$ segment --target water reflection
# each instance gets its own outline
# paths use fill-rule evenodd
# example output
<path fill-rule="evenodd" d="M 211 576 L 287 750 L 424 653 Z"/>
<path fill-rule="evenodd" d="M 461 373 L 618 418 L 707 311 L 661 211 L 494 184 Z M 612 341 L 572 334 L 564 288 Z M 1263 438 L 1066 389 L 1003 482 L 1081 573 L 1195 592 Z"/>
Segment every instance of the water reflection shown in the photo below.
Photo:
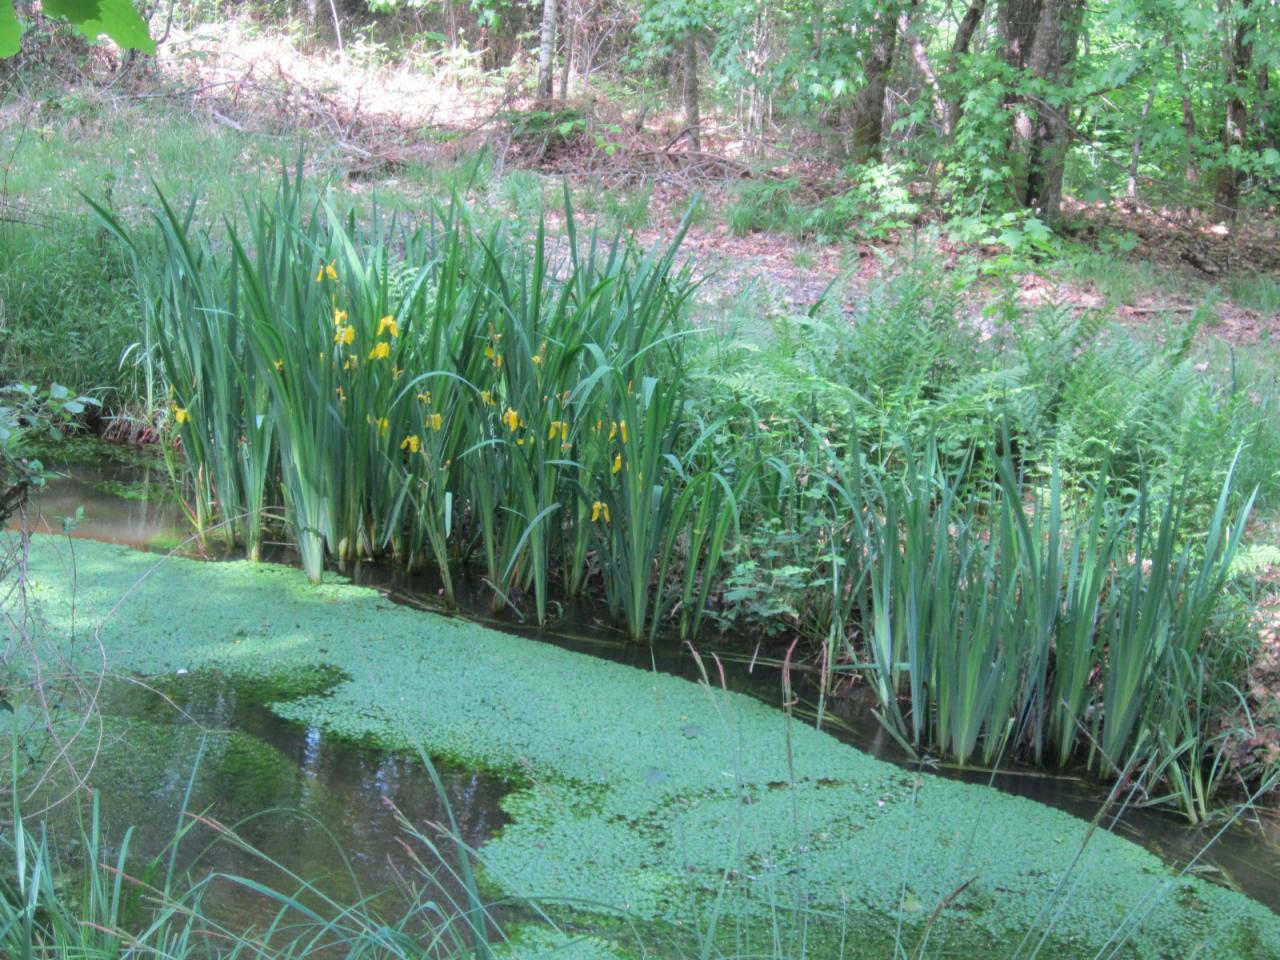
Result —
<path fill-rule="evenodd" d="M 204 757 L 189 788 L 194 751 L 176 750 L 159 760 L 161 769 L 149 775 L 139 768 L 137 784 L 151 787 L 146 792 L 128 791 L 121 784 L 103 783 L 104 814 L 115 838 L 128 826 L 135 826 L 137 853 L 149 857 L 161 853 L 185 809 L 231 828 L 257 852 L 233 843 L 215 843 L 216 829 L 197 828 L 180 849 L 179 867 L 200 876 L 216 873 L 247 877 L 290 890 L 302 880 L 347 903 L 373 892 L 427 882 L 419 866 L 434 872 L 432 895 L 445 902 L 463 903 L 465 893 L 448 865 L 412 834 L 419 833 L 447 852 L 453 849 L 444 832 L 452 813 L 462 842 L 477 848 L 507 821 L 498 803 L 511 786 L 503 779 L 449 766 L 437 767 L 444 794 L 436 788 L 421 758 L 365 748 L 326 736 L 319 729 L 282 721 L 265 706 L 269 691 L 216 675 L 200 674 L 145 684 L 119 680 L 109 683 L 101 704 L 107 716 L 142 723 L 209 732 Z M 232 910 L 242 920 L 257 910 L 265 921 L 271 906 L 245 888 L 225 883 L 218 885 L 213 902 L 218 911 Z M 233 730 L 254 739 L 230 744 L 219 733 Z M 139 757 L 137 763 L 155 762 L 155 758 Z M 175 735 L 174 744 L 189 742 Z"/>

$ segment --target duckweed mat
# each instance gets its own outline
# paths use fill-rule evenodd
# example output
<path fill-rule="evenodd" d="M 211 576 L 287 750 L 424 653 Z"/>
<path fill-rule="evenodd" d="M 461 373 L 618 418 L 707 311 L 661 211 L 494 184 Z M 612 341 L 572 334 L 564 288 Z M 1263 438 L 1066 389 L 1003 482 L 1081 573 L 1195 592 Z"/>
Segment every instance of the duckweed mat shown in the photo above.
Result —
<path fill-rule="evenodd" d="M 275 702 L 276 713 L 347 737 L 415 749 L 510 776 L 522 785 L 505 799 L 512 822 L 480 849 L 486 881 L 496 894 L 535 899 L 590 936 L 574 941 L 576 954 L 620 956 L 740 956 L 1157 958 L 1195 956 L 1257 960 L 1280 956 L 1280 917 L 1238 893 L 1171 870 L 1142 849 L 1062 812 L 990 789 L 904 771 L 869 757 L 748 697 L 584 656 L 461 621 L 398 607 L 371 590 L 332 580 L 312 587 L 297 570 L 278 566 L 163 559 L 115 546 L 47 537 L 32 541 L 30 590 L 41 626 L 93 663 L 99 642 L 113 671 L 154 676 L 209 669 L 253 679 L 324 670 L 343 678 L 326 691 Z M 516 944 L 546 942 L 527 932 Z"/>

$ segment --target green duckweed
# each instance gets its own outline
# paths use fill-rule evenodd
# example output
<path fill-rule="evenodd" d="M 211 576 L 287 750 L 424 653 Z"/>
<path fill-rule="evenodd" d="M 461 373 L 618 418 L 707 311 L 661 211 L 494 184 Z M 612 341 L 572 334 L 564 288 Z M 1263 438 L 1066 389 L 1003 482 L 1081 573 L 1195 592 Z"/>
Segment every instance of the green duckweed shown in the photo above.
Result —
<path fill-rule="evenodd" d="M 1242 895 L 1172 871 L 1142 849 L 1059 811 L 990 789 L 907 772 L 875 760 L 750 698 L 592 658 L 456 620 L 398 607 L 373 591 L 332 580 L 311 587 L 297 571 L 277 566 L 162 559 L 109 545 L 37 537 L 31 555 L 32 594 L 47 630 L 69 636 L 91 661 L 94 630 L 113 669 L 159 677 L 181 670 L 214 670 L 261 679 L 301 671 L 343 678 L 327 691 L 276 701 L 277 713 L 348 737 L 365 738 L 507 773 L 523 784 L 505 802 L 514 821 L 480 850 L 489 885 L 609 923 L 687 930 L 694 942 L 711 937 L 727 951 L 768 949 L 814 956 L 888 957 L 900 942 L 912 952 L 927 938 L 925 956 L 1003 957 L 1040 956 L 1157 958 L 1192 955 L 1251 960 L 1280 956 L 1280 918 Z M 72 619 L 72 556 L 78 586 Z"/>

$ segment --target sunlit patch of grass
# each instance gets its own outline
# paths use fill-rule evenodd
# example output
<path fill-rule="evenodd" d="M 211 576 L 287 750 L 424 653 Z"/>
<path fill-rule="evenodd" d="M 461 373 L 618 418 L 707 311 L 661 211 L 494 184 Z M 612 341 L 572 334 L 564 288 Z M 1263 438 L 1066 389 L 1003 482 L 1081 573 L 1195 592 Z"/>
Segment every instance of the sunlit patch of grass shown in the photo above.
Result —
<path fill-rule="evenodd" d="M 1145 261 L 1132 260 L 1113 254 L 1084 252 L 1072 257 L 1064 264 L 1064 276 L 1078 285 L 1091 287 L 1103 296 L 1108 307 L 1130 305 L 1139 299 L 1159 291 L 1168 292 L 1165 288 L 1165 278 L 1155 265 Z"/>
<path fill-rule="evenodd" d="M 1268 318 L 1280 317 L 1280 281 L 1264 274 L 1252 277 L 1237 277 L 1230 280 L 1229 291 L 1231 299 L 1241 306 L 1248 308 Z"/>

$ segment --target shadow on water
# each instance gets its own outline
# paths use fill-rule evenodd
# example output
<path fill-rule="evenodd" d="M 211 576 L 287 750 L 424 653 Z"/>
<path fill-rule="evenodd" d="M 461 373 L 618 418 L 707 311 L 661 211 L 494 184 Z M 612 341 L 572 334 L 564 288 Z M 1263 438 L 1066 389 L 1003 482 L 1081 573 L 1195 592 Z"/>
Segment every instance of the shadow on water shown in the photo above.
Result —
<path fill-rule="evenodd" d="M 195 721 L 213 729 L 242 731 L 278 751 L 297 773 L 276 805 L 295 809 L 272 826 L 254 825 L 247 838 L 294 858 L 316 875 L 354 876 L 375 887 L 396 881 L 394 863 L 404 861 L 390 799 L 415 823 L 438 822 L 445 813 L 419 760 L 360 749 L 277 719 L 262 696 L 218 678 L 199 678 L 164 691 Z M 61 530 L 61 518 L 85 509 L 74 535 L 167 553 L 189 538 L 189 526 L 164 477 L 134 466 L 100 462 L 66 464 L 64 477 L 51 481 L 39 502 L 48 527 Z M 539 629 L 488 613 L 491 591 L 477 579 L 459 590 L 459 600 L 469 618 L 549 644 L 641 668 L 701 680 L 704 670 L 730 688 L 778 707 L 781 701 L 781 673 L 775 665 L 745 660 L 738 651 L 716 654 L 715 644 L 706 645 L 701 662 L 679 644 L 661 643 L 653 648 L 629 643 L 593 609 L 567 610 L 554 629 Z M 1124 809 L 1121 816 L 1109 815 L 1102 825 L 1152 851 L 1176 868 L 1196 859 L 1195 869 L 1206 879 L 1234 886 L 1280 913 L 1280 824 L 1255 818 L 1218 836 L 1216 826 L 1192 828 L 1176 815 L 1150 809 Z M 841 740 L 888 762 L 998 789 L 1061 809 L 1087 820 L 1096 816 L 1106 800 L 1106 790 L 1086 779 L 1020 768 L 997 771 L 959 770 L 914 759 L 886 734 L 867 704 L 847 699 L 827 702 L 824 728 Z M 445 776 L 448 797 L 468 843 L 479 844 L 503 822 L 498 802 L 507 785 L 456 769 Z M 362 562 L 343 572 L 355 582 L 381 591 L 393 601 L 443 613 L 438 581 L 428 574 L 376 562 Z M 170 723 L 178 715 L 160 696 L 133 691 L 120 694 L 129 714 Z M 792 677 L 802 699 L 816 700 L 816 687 L 801 674 Z M 218 787 L 224 799 L 239 796 L 243 785 L 231 778 Z M 139 480 L 152 484 L 156 496 L 137 498 Z M 291 552 L 282 548 L 271 558 L 290 562 Z M 167 799 L 176 818 L 180 794 Z M 320 822 L 335 834 L 321 842 Z M 340 850 L 349 851 L 351 868 L 341 859 Z"/>

